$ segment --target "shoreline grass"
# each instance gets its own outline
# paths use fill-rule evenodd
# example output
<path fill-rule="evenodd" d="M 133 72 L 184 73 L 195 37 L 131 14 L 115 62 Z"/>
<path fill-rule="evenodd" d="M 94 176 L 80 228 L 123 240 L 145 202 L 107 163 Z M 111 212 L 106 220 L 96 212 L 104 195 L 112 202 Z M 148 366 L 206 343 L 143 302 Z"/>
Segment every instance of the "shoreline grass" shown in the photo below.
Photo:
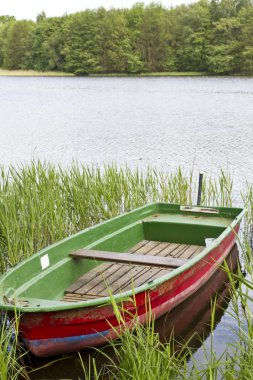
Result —
<path fill-rule="evenodd" d="M 192 204 L 196 189 L 192 173 L 185 173 L 180 169 L 170 173 L 163 172 L 152 167 L 142 172 L 137 168 L 133 170 L 127 167 L 118 167 L 114 164 L 99 168 L 93 165 L 89 166 L 73 164 L 67 169 L 46 162 L 36 161 L 27 166 L 23 165 L 18 168 L 12 166 L 7 169 L 0 167 L 0 273 L 45 247 L 55 242 L 95 224 L 146 204 L 157 201 L 182 204 Z M 203 185 L 202 204 L 212 206 L 216 205 L 231 206 L 232 201 L 231 194 L 233 184 L 230 178 L 222 172 L 218 179 L 205 179 Z"/>
<path fill-rule="evenodd" d="M 0 69 L 0 77 L 3 76 L 25 77 L 69 77 L 73 77 L 74 75 L 70 73 L 63 72 L 49 71 L 45 72 L 32 70 L 10 70 Z"/>
<path fill-rule="evenodd" d="M 209 76 L 210 74 L 203 72 L 153 72 L 147 73 L 115 73 L 105 74 L 101 73 L 95 74 L 90 74 L 87 76 L 92 77 L 176 77 L 199 76 Z"/>
<path fill-rule="evenodd" d="M 217 75 L 211 74 L 207 72 L 158 72 L 136 73 L 94 73 L 79 75 L 74 73 L 53 71 L 48 71 L 24 70 L 15 70 L 1 69 L 0 67 L 0 77 L 69 77 L 92 78 L 131 78 L 164 77 L 217 77 Z M 252 75 L 236 74 L 231 74 L 228 76 L 234 77 L 252 77 Z M 219 77 L 227 76 L 228 75 L 219 75 Z"/>
<path fill-rule="evenodd" d="M 92 73 L 80 75 L 74 73 L 53 71 L 48 71 L 24 70 L 12 70 L 4 69 L 0 68 L 0 77 L 69 77 L 92 78 L 131 78 L 164 77 L 216 77 L 218 76 L 207 72 L 158 72 L 136 73 Z M 235 77 L 247 77 L 251 78 L 253 75 L 239 74 L 231 74 L 228 76 Z M 218 75 L 219 77 L 223 77 L 228 75 Z"/>
<path fill-rule="evenodd" d="M 27 76 L 32 77 L 36 76 L 41 77 L 65 77 L 63 76 L 70 77 L 127 77 L 171 77 L 204 76 L 209 76 L 209 73 L 199 72 L 162 72 L 140 73 L 133 74 L 129 73 L 109 73 L 111 74 L 102 73 L 82 75 L 75 75 L 74 73 L 62 72 L 52 71 L 48 71 L 42 72 L 44 71 L 28 70 L 9 70 L 0 68 L 0 76 L 11 76 L 20 77 Z"/>

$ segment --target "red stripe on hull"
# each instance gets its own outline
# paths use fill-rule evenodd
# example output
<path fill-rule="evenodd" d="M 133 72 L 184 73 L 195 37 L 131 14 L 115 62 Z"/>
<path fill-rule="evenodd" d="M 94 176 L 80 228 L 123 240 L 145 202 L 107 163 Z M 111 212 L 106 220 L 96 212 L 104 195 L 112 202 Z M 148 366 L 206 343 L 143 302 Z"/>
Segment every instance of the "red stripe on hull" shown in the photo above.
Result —
<path fill-rule="evenodd" d="M 38 313 L 27 313 L 22 315 L 20 321 L 20 328 L 21 334 L 25 339 L 28 346 L 35 355 L 42 356 L 46 356 L 79 350 L 89 346 L 96 346 L 105 343 L 106 339 L 114 339 L 117 335 L 111 328 L 111 326 L 119 327 L 118 322 L 113 312 L 112 306 L 108 306 L 83 308 L 52 312 Z M 136 307 L 129 301 L 123 303 L 123 307 L 130 313 L 123 315 L 129 328 L 132 322 L 129 314 L 138 315 L 140 323 L 145 324 L 149 307 L 151 306 L 153 315 L 157 318 L 164 314 L 175 307 L 189 297 L 205 283 L 213 274 L 217 268 L 224 260 L 234 245 L 236 233 L 239 231 L 239 224 L 221 243 L 218 247 L 214 248 L 209 254 L 192 267 L 173 278 L 166 281 L 152 290 L 140 293 L 135 295 Z M 79 337 L 85 336 L 84 340 L 76 345 L 66 343 L 73 337 Z M 47 341 L 47 349 L 41 347 L 37 344 L 35 349 L 31 341 L 39 341 L 40 339 L 42 343 Z M 58 345 L 54 340 L 65 338 L 65 344 Z"/>

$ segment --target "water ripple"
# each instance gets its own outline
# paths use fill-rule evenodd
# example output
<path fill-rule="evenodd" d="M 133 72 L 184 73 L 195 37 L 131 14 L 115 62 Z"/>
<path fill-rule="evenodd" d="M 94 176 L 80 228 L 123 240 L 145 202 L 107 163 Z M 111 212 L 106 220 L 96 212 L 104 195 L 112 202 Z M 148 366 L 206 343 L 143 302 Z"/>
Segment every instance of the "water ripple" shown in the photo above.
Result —
<path fill-rule="evenodd" d="M 43 158 L 66 165 L 76 159 L 86 163 L 101 163 L 116 161 L 133 167 L 137 165 L 144 167 L 151 164 L 160 167 L 174 168 L 180 165 L 187 169 L 191 168 L 193 164 L 200 170 L 215 173 L 222 168 L 228 168 L 233 172 L 238 188 L 244 180 L 253 181 L 252 167 L 253 159 L 253 128 L 252 88 L 253 80 L 248 78 L 86 78 L 6 78 L 0 77 L 0 105 L 1 113 L 0 134 L 0 162 L 6 165 L 28 161 L 33 157 Z"/>

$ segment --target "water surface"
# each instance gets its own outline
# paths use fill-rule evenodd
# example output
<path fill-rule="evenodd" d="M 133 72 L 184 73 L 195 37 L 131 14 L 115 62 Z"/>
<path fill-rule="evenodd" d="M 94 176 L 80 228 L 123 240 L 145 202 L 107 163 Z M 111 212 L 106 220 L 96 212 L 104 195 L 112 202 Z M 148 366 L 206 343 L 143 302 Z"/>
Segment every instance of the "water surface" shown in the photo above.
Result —
<path fill-rule="evenodd" d="M 120 164 L 128 163 L 131 167 L 153 165 L 170 170 L 180 165 L 186 169 L 194 167 L 210 174 L 217 174 L 220 168 L 228 168 L 233 172 L 236 184 L 246 179 L 253 183 L 252 165 L 253 161 L 253 78 L 180 77 L 142 78 L 62 78 L 0 77 L 0 108 L 1 112 L 0 133 L 0 163 L 8 165 L 28 161 L 32 158 L 42 158 L 65 165 L 69 164 L 74 159 L 84 163 L 108 163 L 115 161 Z"/>

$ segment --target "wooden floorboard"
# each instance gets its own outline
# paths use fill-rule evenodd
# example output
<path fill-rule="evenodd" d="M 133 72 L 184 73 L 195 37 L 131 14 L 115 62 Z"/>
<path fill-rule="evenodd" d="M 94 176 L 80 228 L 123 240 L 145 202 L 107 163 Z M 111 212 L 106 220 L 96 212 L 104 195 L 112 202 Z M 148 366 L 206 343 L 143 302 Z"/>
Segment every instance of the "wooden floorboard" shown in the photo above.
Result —
<path fill-rule="evenodd" d="M 135 273 L 132 269 L 126 275 L 119 278 L 114 281 L 110 286 L 111 291 L 116 294 L 117 293 L 121 291 L 122 292 L 126 287 L 131 289 L 133 285 L 136 287 L 141 285 L 147 281 L 142 280 L 144 279 L 142 278 L 149 278 L 161 270 L 159 269 L 150 267 L 143 271 Z M 107 289 L 106 288 L 99 294 L 103 294 L 105 293 Z"/>
<path fill-rule="evenodd" d="M 131 289 L 133 285 L 137 287 L 155 280 L 174 269 L 168 269 L 146 266 L 133 265 L 117 263 L 103 263 L 79 278 L 67 289 L 62 300 L 69 302 L 77 302 L 83 300 L 89 300 L 101 297 L 109 296 L 108 287 L 113 294 L 124 292 Z M 204 248 L 201 246 L 162 242 L 142 240 L 127 252 L 140 255 L 148 255 L 174 258 L 181 259 L 189 259 L 199 254 Z"/>
<path fill-rule="evenodd" d="M 90 281 L 94 280 L 94 278 L 101 278 L 102 275 L 103 277 L 103 273 L 105 278 L 110 271 L 110 269 L 115 265 L 110 263 L 105 263 L 107 264 L 103 264 L 86 273 L 82 276 L 74 283 L 67 289 L 68 292 L 73 293 L 75 292 L 83 286 Z"/>
<path fill-rule="evenodd" d="M 116 280 L 121 277 L 125 275 L 123 274 L 129 273 L 130 267 L 130 266 L 123 265 L 119 264 L 119 269 L 118 267 L 116 271 L 114 270 L 110 270 L 110 272 L 106 271 L 106 276 L 100 277 L 102 276 L 97 276 L 94 280 L 89 282 L 75 292 L 81 294 L 90 293 L 95 294 L 95 293 L 99 294 L 104 288 L 111 287 Z"/>
<path fill-rule="evenodd" d="M 144 240 L 143 241 L 139 243 L 127 251 L 130 253 L 134 253 L 138 252 L 142 255 L 144 250 L 145 252 L 146 246 L 148 243 L 148 241 Z"/>
<path fill-rule="evenodd" d="M 133 284 L 134 284 L 135 287 L 138 287 L 146 283 L 149 283 L 155 279 L 164 275 L 169 271 L 164 269 L 150 268 L 150 270 L 148 270 L 144 273 L 142 273 L 139 277 L 135 278 L 134 277 L 134 281 L 129 279 L 117 289 L 115 289 L 115 293 L 120 292 L 124 292 L 132 288 Z"/>

